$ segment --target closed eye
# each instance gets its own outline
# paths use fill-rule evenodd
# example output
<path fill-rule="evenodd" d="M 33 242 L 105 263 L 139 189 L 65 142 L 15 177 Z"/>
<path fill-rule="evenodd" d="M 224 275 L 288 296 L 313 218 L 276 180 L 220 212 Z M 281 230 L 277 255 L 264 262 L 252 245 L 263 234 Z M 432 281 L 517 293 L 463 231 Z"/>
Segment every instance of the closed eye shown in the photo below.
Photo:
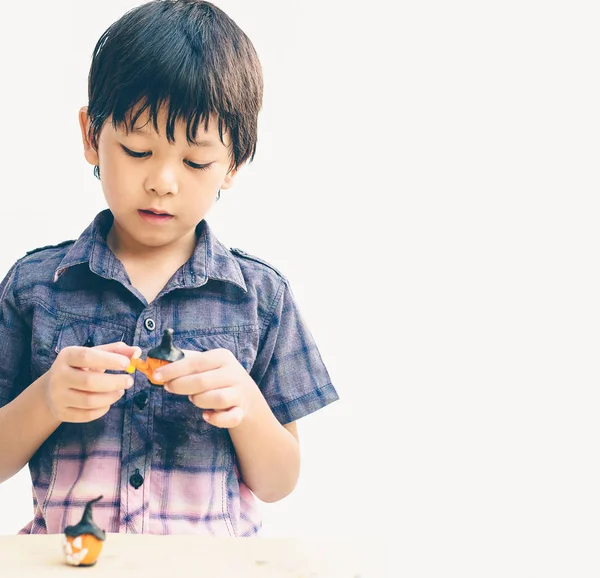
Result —
<path fill-rule="evenodd" d="M 123 145 L 121 145 L 122 148 L 125 153 L 130 156 L 136 158 L 144 158 L 150 156 L 151 152 L 136 152 L 129 149 Z"/>
<path fill-rule="evenodd" d="M 150 156 L 152 152 L 137 152 L 130 149 L 121 144 L 123 151 L 129 156 L 136 158 L 146 158 Z M 191 168 L 195 170 L 206 170 L 210 168 L 213 163 L 201 164 L 195 163 L 186 159 L 185 163 Z"/>
<path fill-rule="evenodd" d="M 192 168 L 198 170 L 205 170 L 210 168 L 213 163 L 202 164 L 198 164 L 188 160 L 184 161 Z"/>

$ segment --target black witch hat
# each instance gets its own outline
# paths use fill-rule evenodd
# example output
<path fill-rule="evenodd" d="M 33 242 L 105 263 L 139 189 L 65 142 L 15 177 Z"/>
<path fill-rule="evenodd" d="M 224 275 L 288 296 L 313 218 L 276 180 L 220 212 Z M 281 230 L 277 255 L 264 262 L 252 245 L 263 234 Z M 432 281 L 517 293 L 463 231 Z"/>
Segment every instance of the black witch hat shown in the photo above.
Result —
<path fill-rule="evenodd" d="M 169 328 L 164 330 L 160 346 L 152 349 L 148 352 L 147 357 L 172 362 L 182 359 L 184 355 L 183 351 L 177 347 L 173 345 L 173 329 Z"/>
<path fill-rule="evenodd" d="M 99 540 L 105 540 L 106 536 L 106 532 L 98 527 L 93 520 L 92 515 L 92 504 L 100 500 L 104 496 L 100 496 L 92 500 L 87 503 L 81 520 L 78 524 L 66 527 L 64 531 L 65 535 L 72 537 L 77 537 L 86 534 L 90 534 L 94 536 Z"/>

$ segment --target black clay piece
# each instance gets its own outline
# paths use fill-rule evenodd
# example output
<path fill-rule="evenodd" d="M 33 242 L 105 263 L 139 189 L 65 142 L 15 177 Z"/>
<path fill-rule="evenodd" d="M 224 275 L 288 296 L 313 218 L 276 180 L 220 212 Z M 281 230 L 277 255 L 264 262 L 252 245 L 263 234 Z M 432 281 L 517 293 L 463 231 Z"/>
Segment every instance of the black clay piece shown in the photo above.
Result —
<path fill-rule="evenodd" d="M 66 527 L 64 531 L 65 535 L 71 537 L 77 537 L 86 534 L 90 534 L 94 536 L 99 540 L 103 541 L 106 537 L 105 531 L 98 527 L 93 520 L 92 515 L 92 504 L 100 500 L 104 496 L 99 496 L 99 497 L 88 502 L 85 507 L 84 513 L 81 520 L 78 524 Z"/>
<path fill-rule="evenodd" d="M 148 352 L 147 357 L 172 362 L 185 358 L 182 350 L 173 345 L 173 329 L 169 328 L 164 330 L 160 346 L 152 349 Z"/>

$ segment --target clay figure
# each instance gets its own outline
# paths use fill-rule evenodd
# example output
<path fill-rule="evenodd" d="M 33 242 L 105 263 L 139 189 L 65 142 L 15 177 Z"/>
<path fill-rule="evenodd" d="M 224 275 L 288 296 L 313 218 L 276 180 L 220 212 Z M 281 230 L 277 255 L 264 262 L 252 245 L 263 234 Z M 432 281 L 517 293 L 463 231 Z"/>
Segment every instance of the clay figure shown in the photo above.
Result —
<path fill-rule="evenodd" d="M 100 500 L 104 496 L 100 496 L 87 503 L 81 520 L 78 524 L 65 527 L 64 534 L 63 548 L 67 563 L 74 566 L 91 566 L 95 564 L 102 549 L 103 543 L 106 537 L 106 533 L 95 524 L 92 517 L 92 504 Z"/>
<path fill-rule="evenodd" d="M 182 350 L 173 345 L 173 329 L 169 328 L 164 330 L 161 343 L 158 347 L 151 349 L 148 353 L 146 360 L 138 359 L 132 359 L 130 366 L 125 370 L 129 373 L 134 373 L 136 369 L 142 372 L 153 385 L 163 385 L 152 380 L 153 373 L 160 367 L 183 358 L 184 354 Z"/>

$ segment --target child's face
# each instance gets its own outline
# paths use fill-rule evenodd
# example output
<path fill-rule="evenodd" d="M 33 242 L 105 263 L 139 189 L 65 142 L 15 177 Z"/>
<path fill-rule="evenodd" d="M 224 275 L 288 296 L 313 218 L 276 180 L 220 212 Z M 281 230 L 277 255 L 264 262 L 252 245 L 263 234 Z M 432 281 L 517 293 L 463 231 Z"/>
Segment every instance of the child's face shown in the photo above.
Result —
<path fill-rule="evenodd" d="M 145 114 L 135 124 L 135 130 L 127 134 L 123 126 L 115 130 L 109 118 L 100 132 L 96 151 L 87 139 L 88 116 L 86 107 L 79 111 L 86 159 L 93 165 L 99 165 L 103 190 L 107 203 L 115 218 L 115 229 L 133 245 L 144 247 L 165 247 L 191 235 L 197 225 L 209 211 L 219 190 L 231 186 L 236 171 L 231 170 L 230 143 L 229 134 L 225 134 L 222 143 L 219 137 L 217 119 L 211 116 L 207 132 L 200 122 L 196 141 L 202 141 L 203 146 L 189 145 L 186 138 L 186 123 L 180 122 L 175 126 L 175 143 L 169 143 L 166 136 L 166 113 L 163 109 L 159 115 L 159 135 Z M 148 210 L 169 213 L 170 217 L 155 217 Z"/>

